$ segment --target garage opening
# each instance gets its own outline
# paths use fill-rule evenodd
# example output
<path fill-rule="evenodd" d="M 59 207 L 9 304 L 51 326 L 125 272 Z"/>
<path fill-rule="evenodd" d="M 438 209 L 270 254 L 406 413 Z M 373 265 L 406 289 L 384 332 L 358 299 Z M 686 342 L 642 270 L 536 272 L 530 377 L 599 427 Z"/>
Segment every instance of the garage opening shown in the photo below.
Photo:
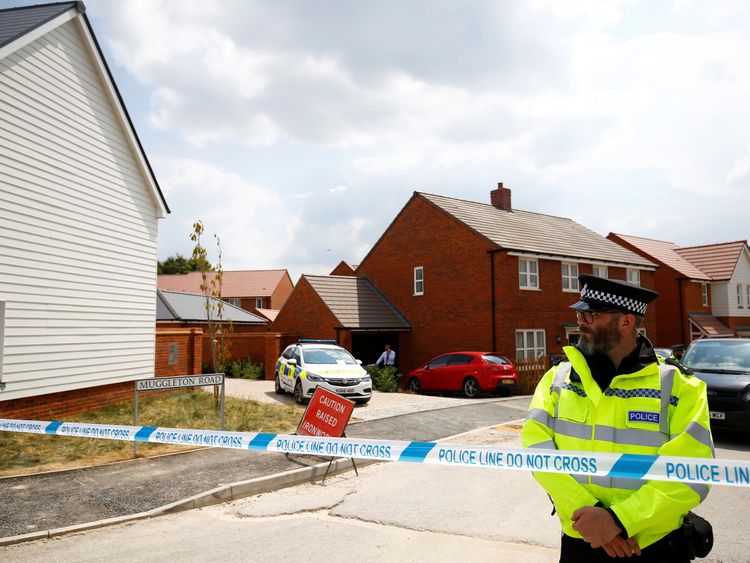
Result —
<path fill-rule="evenodd" d="M 364 365 L 374 364 L 384 350 L 386 344 L 390 344 L 392 349 L 396 352 L 396 365 L 398 368 L 400 355 L 399 342 L 399 332 L 379 332 L 375 333 L 369 332 L 367 333 L 352 333 L 352 352 L 355 358 L 360 359 Z"/>

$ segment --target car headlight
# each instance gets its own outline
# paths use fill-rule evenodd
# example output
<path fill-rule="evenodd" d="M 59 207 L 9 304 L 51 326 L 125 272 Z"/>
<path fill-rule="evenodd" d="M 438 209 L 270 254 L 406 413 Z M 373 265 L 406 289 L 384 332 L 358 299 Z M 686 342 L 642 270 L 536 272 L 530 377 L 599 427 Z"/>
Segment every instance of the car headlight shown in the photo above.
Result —
<path fill-rule="evenodd" d="M 324 381 L 324 378 L 312 373 L 308 373 L 306 378 L 310 381 L 316 382 L 320 382 Z"/>
<path fill-rule="evenodd" d="M 371 376 L 368 374 L 362 377 L 362 382 L 371 382 Z"/>

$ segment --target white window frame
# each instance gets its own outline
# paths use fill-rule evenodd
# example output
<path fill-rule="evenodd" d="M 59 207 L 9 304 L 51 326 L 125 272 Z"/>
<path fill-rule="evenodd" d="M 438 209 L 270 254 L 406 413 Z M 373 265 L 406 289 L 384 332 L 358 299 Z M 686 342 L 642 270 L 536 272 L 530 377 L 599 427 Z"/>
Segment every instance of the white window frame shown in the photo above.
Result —
<path fill-rule="evenodd" d="M 709 304 L 708 293 L 708 284 L 706 283 L 701 283 L 701 287 L 702 305 L 704 306 L 708 306 Z"/>
<path fill-rule="evenodd" d="M 746 300 L 747 306 L 750 310 L 750 284 L 747 284 L 746 287 Z"/>
<path fill-rule="evenodd" d="M 545 357 L 547 352 L 546 345 L 546 334 L 544 329 L 517 329 L 515 333 L 516 360 L 532 360 Z M 527 344 L 528 340 L 526 336 L 530 334 L 533 335 L 533 344 L 531 348 Z M 522 348 L 518 347 L 519 339 L 519 335 L 522 335 Z M 532 352 L 531 357 L 527 356 L 530 350 Z M 540 346 L 541 339 L 541 348 Z"/>
<path fill-rule="evenodd" d="M 562 286 L 563 292 L 580 292 L 578 279 L 579 271 L 579 267 L 578 263 L 568 262 L 562 262 L 561 264 Z"/>
<path fill-rule="evenodd" d="M 640 269 L 627 269 L 626 272 L 627 281 L 632 284 L 639 286 L 641 285 Z"/>
<path fill-rule="evenodd" d="M 737 284 L 737 307 L 741 309 L 745 308 L 744 307 L 743 305 L 742 292 L 742 284 Z"/>
<path fill-rule="evenodd" d="M 539 290 L 539 267 L 538 260 L 534 259 L 524 258 L 519 257 L 518 261 L 519 281 L 519 288 L 526 290 Z M 534 272 L 531 271 L 531 265 L 534 264 Z"/>
<path fill-rule="evenodd" d="M 419 296 L 424 295 L 424 266 L 418 266 L 413 268 L 413 296 Z"/>
<path fill-rule="evenodd" d="M 256 297 L 255 300 L 255 308 L 258 309 L 263 308 L 263 298 Z"/>
<path fill-rule="evenodd" d="M 602 265 L 594 264 L 592 268 L 592 275 L 603 278 L 608 278 L 608 268 L 606 265 Z"/>
<path fill-rule="evenodd" d="M 236 307 L 241 307 L 241 299 L 239 298 L 225 298 L 224 301 L 229 304 Z"/>

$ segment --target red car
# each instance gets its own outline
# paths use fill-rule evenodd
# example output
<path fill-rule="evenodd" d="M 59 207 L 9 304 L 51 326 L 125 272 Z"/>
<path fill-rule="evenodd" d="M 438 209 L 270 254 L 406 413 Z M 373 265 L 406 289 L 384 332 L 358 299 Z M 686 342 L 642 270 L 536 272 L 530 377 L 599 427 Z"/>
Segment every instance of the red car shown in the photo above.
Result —
<path fill-rule="evenodd" d="M 461 351 L 440 355 L 430 361 L 424 366 L 409 372 L 407 379 L 408 388 L 415 393 L 426 391 L 462 391 L 469 398 L 479 397 L 483 392 L 502 392 L 510 395 L 518 390 L 518 375 L 512 362 L 505 357 L 494 352 Z"/>

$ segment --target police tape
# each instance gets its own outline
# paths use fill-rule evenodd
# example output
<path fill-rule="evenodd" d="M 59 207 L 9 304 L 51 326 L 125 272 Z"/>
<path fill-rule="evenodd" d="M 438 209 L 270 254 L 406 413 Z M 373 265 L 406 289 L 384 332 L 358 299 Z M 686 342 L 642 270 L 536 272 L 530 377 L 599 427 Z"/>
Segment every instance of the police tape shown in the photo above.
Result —
<path fill-rule="evenodd" d="M 589 477 L 668 481 L 699 484 L 715 484 L 745 487 L 750 487 L 750 461 L 646 455 L 516 448 L 425 442 L 370 439 L 322 437 L 143 426 L 131 426 L 65 422 L 0 419 L 0 431 L 170 444 L 322 456 L 337 456 L 380 461 L 403 462 L 570 474 Z"/>

